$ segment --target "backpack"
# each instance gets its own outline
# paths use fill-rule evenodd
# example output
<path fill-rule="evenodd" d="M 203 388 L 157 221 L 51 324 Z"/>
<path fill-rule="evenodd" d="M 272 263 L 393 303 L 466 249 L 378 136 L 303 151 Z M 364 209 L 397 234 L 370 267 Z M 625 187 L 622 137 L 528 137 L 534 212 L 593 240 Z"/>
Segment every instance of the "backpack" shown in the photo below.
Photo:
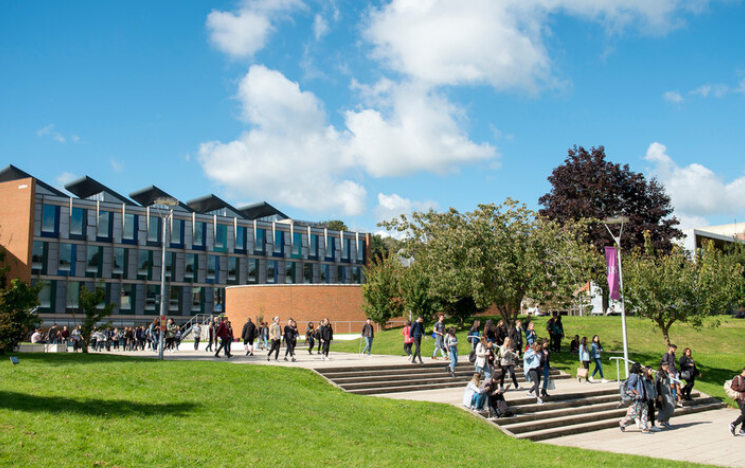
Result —
<path fill-rule="evenodd" d="M 469 354 L 468 357 L 469 362 L 473 363 L 475 362 L 477 357 L 476 354 L 476 350 L 474 347 Z"/>
<path fill-rule="evenodd" d="M 740 400 L 738 399 L 742 398 L 742 393 L 737 391 L 732 388 L 732 384 L 734 379 L 732 379 L 725 382 L 723 387 L 727 395 L 731 398 L 735 400 Z"/>
<path fill-rule="evenodd" d="M 627 382 L 628 384 L 628 379 L 622 381 L 619 390 L 622 405 L 629 405 L 633 403 L 636 399 L 636 395 L 628 389 Z"/>

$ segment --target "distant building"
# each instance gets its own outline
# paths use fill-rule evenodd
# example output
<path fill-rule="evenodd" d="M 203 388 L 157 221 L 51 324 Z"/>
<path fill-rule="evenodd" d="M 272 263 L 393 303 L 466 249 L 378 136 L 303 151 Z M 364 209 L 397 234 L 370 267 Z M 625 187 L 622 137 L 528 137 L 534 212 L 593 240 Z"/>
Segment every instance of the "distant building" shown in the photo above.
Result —
<path fill-rule="evenodd" d="M 126 197 L 87 176 L 68 183 L 65 187 L 72 197 L 11 165 L 0 171 L 0 243 L 7 250 L 6 261 L 11 267 L 10 275 L 31 283 L 44 282 L 38 312 L 45 320 L 63 322 L 79 312 L 79 292 L 82 285 L 90 289 L 100 282 L 106 290 L 106 303 L 116 303 L 114 320 L 146 322 L 159 314 L 161 268 L 165 268 L 167 315 L 184 320 L 196 314 L 220 314 L 225 312 L 225 287 L 232 285 L 261 284 L 359 284 L 363 282 L 363 268 L 369 255 L 370 235 L 365 233 L 330 231 L 313 223 L 293 220 L 266 202 L 237 208 L 211 194 L 172 206 L 174 217 L 168 218 L 169 208 L 156 205 L 157 199 L 170 196 L 155 185 L 133 192 Z M 169 223 L 165 266 L 161 260 L 163 220 Z"/>
<path fill-rule="evenodd" d="M 704 242 L 711 241 L 717 246 L 722 248 L 728 244 L 738 241 L 745 242 L 745 223 L 735 223 L 733 224 L 687 229 L 683 230 L 683 236 L 681 239 L 681 245 L 688 251 L 692 252 L 702 247 Z"/>

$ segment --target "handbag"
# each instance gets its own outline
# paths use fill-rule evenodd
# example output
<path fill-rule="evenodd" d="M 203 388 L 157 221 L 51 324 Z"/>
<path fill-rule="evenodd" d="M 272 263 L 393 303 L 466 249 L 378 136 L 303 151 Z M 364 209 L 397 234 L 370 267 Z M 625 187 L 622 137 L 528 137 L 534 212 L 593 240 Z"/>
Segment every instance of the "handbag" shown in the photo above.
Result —
<path fill-rule="evenodd" d="M 692 374 L 690 370 L 686 370 L 686 371 L 681 372 L 680 377 L 683 380 L 690 380 L 692 376 L 691 374 Z"/>
<path fill-rule="evenodd" d="M 468 356 L 468 360 L 472 363 L 476 361 L 476 348 L 472 349 Z"/>
<path fill-rule="evenodd" d="M 552 391 L 556 389 L 556 387 L 553 379 L 549 379 L 548 382 L 547 386 L 547 390 L 551 390 Z"/>
<path fill-rule="evenodd" d="M 588 376 L 589 370 L 583 367 L 579 367 L 577 370 L 577 377 L 580 378 L 587 378 Z"/>

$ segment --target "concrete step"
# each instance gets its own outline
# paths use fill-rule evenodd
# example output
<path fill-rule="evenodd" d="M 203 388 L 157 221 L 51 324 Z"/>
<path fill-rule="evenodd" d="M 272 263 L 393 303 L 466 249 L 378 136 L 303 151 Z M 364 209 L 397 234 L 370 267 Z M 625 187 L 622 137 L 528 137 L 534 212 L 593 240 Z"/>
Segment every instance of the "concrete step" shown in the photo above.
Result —
<path fill-rule="evenodd" d="M 590 390 L 582 393 L 556 393 L 548 397 L 543 397 L 544 405 L 537 405 L 536 397 L 527 397 L 523 391 L 518 392 L 522 395 L 512 395 L 508 392 L 505 397 L 508 404 L 514 413 L 533 413 L 539 411 L 545 411 L 553 409 L 581 406 L 587 406 L 593 403 L 606 403 L 612 401 L 621 401 L 618 392 L 613 388 Z"/>
<path fill-rule="evenodd" d="M 454 378 L 446 374 L 439 376 L 431 376 L 414 380 L 401 380 L 393 381 L 383 380 L 370 382 L 339 384 L 344 390 L 350 391 L 366 389 L 373 390 L 391 387 L 397 387 L 406 388 L 410 391 L 429 390 L 434 385 L 442 383 L 454 384 L 445 388 L 450 388 L 459 386 L 465 388 L 468 381 L 467 377 Z"/>
<path fill-rule="evenodd" d="M 433 372 L 410 372 L 405 372 L 387 375 L 366 376 L 338 377 L 333 378 L 325 376 L 338 385 L 345 386 L 349 384 L 353 384 L 369 382 L 371 383 L 380 382 L 409 381 L 424 380 L 439 377 L 449 376 L 451 375 L 443 369 Z M 455 374 L 460 379 L 465 379 L 464 387 L 472 376 L 473 372 L 464 372 L 460 370 L 456 370 Z M 558 374 L 552 376 L 553 379 L 558 380 L 571 378 L 571 376 Z M 517 376 L 518 382 L 526 382 L 525 377 Z M 512 381 L 509 379 L 505 379 L 505 384 Z"/>
<path fill-rule="evenodd" d="M 318 372 L 327 378 L 333 380 L 340 378 L 353 377 L 382 377 L 394 375 L 409 374 L 413 372 L 420 373 L 436 373 L 443 372 L 446 365 L 444 362 L 439 364 L 427 364 L 419 366 L 418 365 L 406 364 L 399 366 L 386 366 L 383 368 L 345 368 L 323 369 L 317 369 Z M 459 363 L 456 367 L 456 372 L 471 375 L 475 372 L 472 363 L 466 366 Z M 559 370 L 550 370 L 550 375 L 554 376 L 565 375 L 570 378 L 569 374 L 563 374 Z M 523 374 L 522 369 L 517 369 L 515 375 L 522 376 Z"/>
<path fill-rule="evenodd" d="M 515 413 L 516 417 L 504 418 L 494 421 L 501 426 L 511 426 L 517 424 L 533 422 L 542 420 L 588 413 L 588 405 L 580 405 L 582 406 L 553 409 L 522 414 Z M 619 408 L 617 400 L 604 403 L 595 403 L 590 407 L 595 411 L 605 411 Z"/>

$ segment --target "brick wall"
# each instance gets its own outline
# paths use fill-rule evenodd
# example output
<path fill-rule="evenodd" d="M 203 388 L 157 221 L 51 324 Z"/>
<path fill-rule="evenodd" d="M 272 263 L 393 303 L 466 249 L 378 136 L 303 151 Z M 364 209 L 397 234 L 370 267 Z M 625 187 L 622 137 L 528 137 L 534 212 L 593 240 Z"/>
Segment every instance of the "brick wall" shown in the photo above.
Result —
<path fill-rule="evenodd" d="M 35 179 L 29 178 L 0 183 L 0 239 L 0 243 L 6 252 L 5 262 L 10 268 L 8 279 L 19 278 L 29 284 L 31 276 L 31 262 L 33 222 L 34 216 Z"/>
<path fill-rule="evenodd" d="M 304 333 L 307 322 L 317 323 L 324 318 L 328 318 L 334 325 L 335 333 L 350 333 L 350 325 L 342 322 L 357 322 L 351 324 L 351 333 L 359 333 L 365 318 L 362 306 L 363 302 L 361 285 L 296 284 L 296 285 L 258 285 L 236 286 L 226 288 L 226 315 L 232 323 L 236 334 L 240 333 L 243 325 L 249 317 L 256 323 L 259 316 L 263 315 L 263 320 L 270 323 L 274 316 L 279 316 L 282 324 L 286 323 L 288 318 L 292 318 L 297 322 L 300 333 Z"/>

